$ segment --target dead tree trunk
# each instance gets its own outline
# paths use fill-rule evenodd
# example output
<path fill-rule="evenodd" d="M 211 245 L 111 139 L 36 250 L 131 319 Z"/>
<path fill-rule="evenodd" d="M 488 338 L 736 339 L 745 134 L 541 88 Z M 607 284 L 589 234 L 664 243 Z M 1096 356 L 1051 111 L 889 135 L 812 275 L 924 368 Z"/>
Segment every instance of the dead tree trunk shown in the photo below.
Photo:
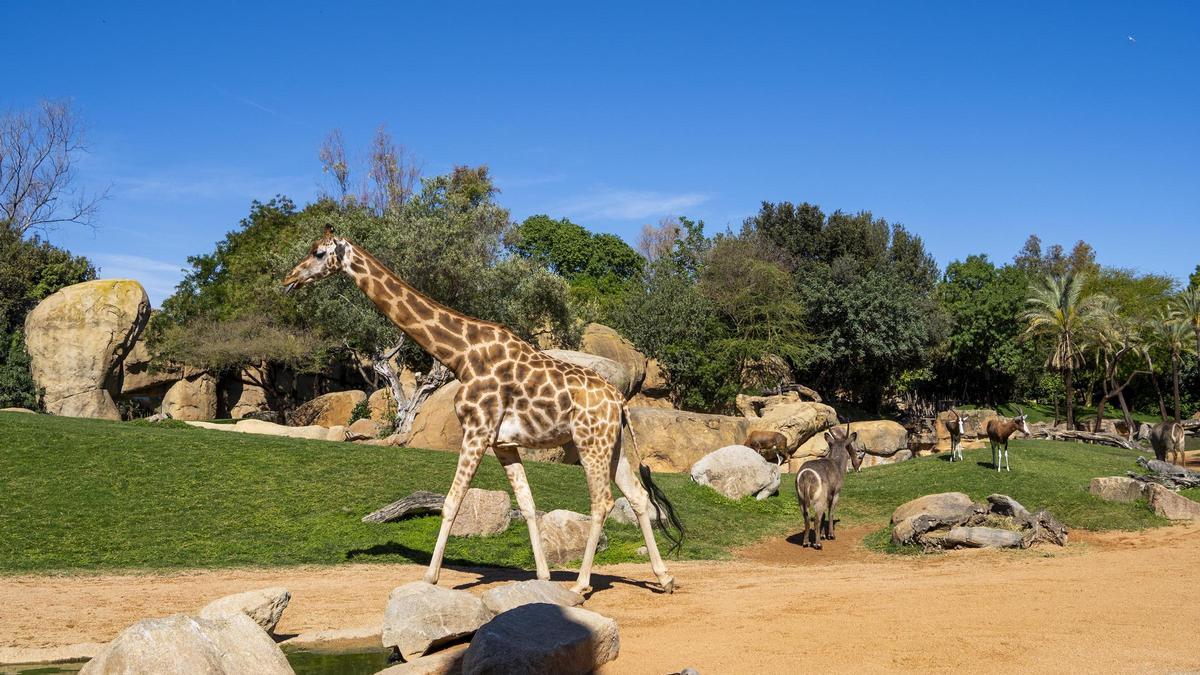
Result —
<path fill-rule="evenodd" d="M 452 379 L 453 375 L 450 370 L 440 363 L 435 361 L 429 372 L 417 378 L 417 385 L 412 395 L 406 399 L 398 399 L 398 406 L 395 431 L 387 440 L 392 445 L 406 445 L 412 436 L 412 426 L 416 416 L 424 402 L 432 393 Z"/>
<path fill-rule="evenodd" d="M 381 508 L 365 516 L 361 520 L 365 523 L 383 523 L 396 521 L 408 516 L 437 514 L 441 513 L 445 497 L 441 494 L 425 491 L 417 491 L 406 497 Z"/>

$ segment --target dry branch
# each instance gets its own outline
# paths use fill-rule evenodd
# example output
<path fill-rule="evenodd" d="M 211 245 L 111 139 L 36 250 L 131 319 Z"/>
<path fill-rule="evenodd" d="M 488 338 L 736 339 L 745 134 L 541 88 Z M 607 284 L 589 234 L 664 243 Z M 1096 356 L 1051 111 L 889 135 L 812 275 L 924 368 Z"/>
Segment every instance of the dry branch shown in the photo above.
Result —
<path fill-rule="evenodd" d="M 417 491 L 406 497 L 381 508 L 363 517 L 361 522 L 370 523 L 383 523 L 396 521 L 408 516 L 437 514 L 441 513 L 445 497 L 443 495 L 426 491 Z"/>

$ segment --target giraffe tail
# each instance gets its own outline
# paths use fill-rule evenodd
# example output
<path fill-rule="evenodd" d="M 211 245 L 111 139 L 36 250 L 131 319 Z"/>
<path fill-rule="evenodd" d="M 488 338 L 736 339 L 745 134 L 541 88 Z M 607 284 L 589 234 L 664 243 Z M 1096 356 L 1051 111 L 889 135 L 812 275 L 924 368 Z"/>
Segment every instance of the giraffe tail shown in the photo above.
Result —
<path fill-rule="evenodd" d="M 639 462 L 638 472 L 640 480 L 649 495 L 651 503 L 654 507 L 654 525 L 671 544 L 666 553 L 669 555 L 680 550 L 686 535 L 686 531 L 673 506 L 663 491 L 653 480 L 651 470 Z M 636 436 L 631 425 L 627 408 L 622 405 L 622 425 L 628 432 L 633 449 L 637 452 L 637 445 Z"/>

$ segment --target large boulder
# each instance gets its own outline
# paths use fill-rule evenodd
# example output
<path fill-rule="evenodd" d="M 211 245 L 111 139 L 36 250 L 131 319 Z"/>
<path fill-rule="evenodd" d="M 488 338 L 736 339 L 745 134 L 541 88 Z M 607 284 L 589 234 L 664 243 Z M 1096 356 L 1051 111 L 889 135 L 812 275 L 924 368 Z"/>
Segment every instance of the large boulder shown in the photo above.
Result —
<path fill-rule="evenodd" d="M 479 598 L 465 591 L 451 589 L 422 582 L 414 582 L 395 588 L 390 594 L 385 612 L 382 634 L 382 643 L 385 648 L 396 648 L 405 661 L 424 654 L 437 646 L 470 635 L 491 618 L 492 614 Z"/>
<path fill-rule="evenodd" d="M 152 356 L 144 340 L 139 339 L 122 362 L 122 375 L 120 395 L 138 395 L 161 391 L 183 377 L 183 369 L 179 367 L 169 367 L 157 368 L 152 365 Z"/>
<path fill-rule="evenodd" d="M 912 459 L 912 453 L 907 449 L 908 437 L 907 430 L 899 423 L 889 420 L 851 422 L 850 431 L 857 434 L 856 445 L 867 453 L 862 462 L 863 468 Z M 823 434 L 816 434 L 806 441 L 792 454 L 788 464 L 790 472 L 796 472 L 804 463 L 828 454 L 828 444 Z"/>
<path fill-rule="evenodd" d="M 138 282 L 130 280 L 96 280 L 68 286 L 44 299 L 25 318 L 25 334 L 32 376 L 38 387 L 44 390 L 45 411 L 58 415 L 119 420 L 120 414 L 113 397 L 121 392 L 122 361 L 133 348 L 150 315 L 150 304 L 145 291 Z"/>
<path fill-rule="evenodd" d="M 284 587 L 270 587 L 226 596 L 211 602 L 199 611 L 200 618 L 218 618 L 236 614 L 244 614 L 269 633 L 273 632 L 291 598 L 290 592 Z"/>
<path fill-rule="evenodd" d="M 216 618 L 198 618 L 181 615 L 139 621 L 123 631 L 80 670 L 80 675 L 131 675 L 141 673 L 153 673 L 157 675 L 292 675 L 293 671 L 282 651 L 261 627 L 244 614 L 231 614 Z"/>
<path fill-rule="evenodd" d="M 505 584 L 491 589 L 482 594 L 481 598 L 486 607 L 496 615 L 523 605 L 535 603 L 545 603 L 568 607 L 576 606 L 583 603 L 583 597 L 569 590 L 557 583 L 547 580 L 528 580 Z"/>
<path fill-rule="evenodd" d="M 630 421 L 636 436 L 636 452 L 632 443 L 627 448 L 635 458 L 655 472 L 685 472 L 703 457 L 718 448 L 742 443 L 754 421 L 745 418 L 697 413 L 668 409 L 644 408 L 629 408 Z"/>
<path fill-rule="evenodd" d="M 218 393 L 217 380 L 211 375 L 205 372 L 197 372 L 174 383 L 166 393 L 161 403 L 162 413 L 173 419 L 191 421 L 211 420 L 217 416 L 218 404 Z"/>
<path fill-rule="evenodd" d="M 461 503 L 450 533 L 454 536 L 491 536 L 502 533 L 509 527 L 512 509 L 509 494 L 504 491 L 469 488 Z"/>
<path fill-rule="evenodd" d="M 1133 478 L 1121 476 L 1113 476 L 1111 477 L 1101 477 L 1093 478 L 1089 487 L 1089 492 L 1105 501 L 1124 503 L 1132 503 L 1143 497 L 1145 490 L 1145 484 Z"/>
<path fill-rule="evenodd" d="M 523 605 L 501 614 L 481 628 L 472 641 L 463 660 L 462 671 L 465 675 L 539 675 L 543 673 L 582 674 L 595 672 L 603 665 L 617 658 L 620 648 L 617 621 L 581 608 L 538 603 Z"/>
<path fill-rule="evenodd" d="M 462 384 L 456 379 L 435 390 L 422 404 L 412 423 L 412 434 L 408 442 L 409 446 L 458 452 L 462 447 L 463 434 L 461 425 L 454 410 L 454 401 Z"/>
<path fill-rule="evenodd" d="M 580 343 L 580 351 L 609 359 L 621 365 L 629 375 L 631 389 L 626 398 L 641 389 L 647 372 L 647 357 L 637 350 L 634 345 L 610 327 L 596 323 L 590 323 L 585 327 Z"/>
<path fill-rule="evenodd" d="M 765 460 L 757 451 L 742 445 L 731 445 L 719 449 L 703 457 L 691 468 L 690 475 L 695 482 L 708 486 L 730 499 L 739 499 L 752 495 L 761 500 L 777 492 L 780 484 L 780 474 L 779 467 Z"/>
<path fill-rule="evenodd" d="M 825 429 L 838 423 L 837 414 L 833 408 L 823 403 L 802 400 L 797 392 L 788 392 L 781 395 L 762 397 L 738 396 L 737 407 L 746 417 L 755 420 L 752 428 L 778 432 L 784 435 L 788 442 L 787 447 L 789 452 L 795 450 Z"/>
<path fill-rule="evenodd" d="M 1147 488 L 1150 508 L 1159 516 L 1171 520 L 1200 520 L 1200 504 L 1161 485 L 1152 483 Z"/>
<path fill-rule="evenodd" d="M 270 413 L 271 407 L 267 391 L 261 384 L 267 381 L 267 375 L 261 368 L 250 367 L 242 369 L 236 376 L 223 378 L 220 384 L 221 408 L 230 418 L 238 419 Z"/>
<path fill-rule="evenodd" d="M 636 391 L 637 382 L 634 381 L 633 376 L 621 363 L 605 357 L 579 351 L 553 349 L 543 352 L 558 360 L 591 369 L 621 392 L 626 399 L 630 398 Z"/>
<path fill-rule="evenodd" d="M 287 418 L 288 425 L 301 426 L 315 425 L 328 427 L 349 425 L 355 408 L 368 398 L 362 390 L 350 390 L 323 394 L 303 404 L 291 412 Z"/>
<path fill-rule="evenodd" d="M 669 396 L 670 392 L 670 385 L 666 370 L 662 367 L 660 362 L 656 359 L 648 359 L 646 363 L 646 373 L 642 383 L 640 393 L 648 397 L 655 398 L 663 398 Z"/>
<path fill-rule="evenodd" d="M 591 526 L 590 516 L 567 510 L 559 509 L 539 516 L 538 520 L 540 539 L 549 565 L 561 565 L 571 561 L 581 559 L 585 550 Z M 607 536 L 602 531 L 596 551 L 600 552 L 607 548 Z"/>

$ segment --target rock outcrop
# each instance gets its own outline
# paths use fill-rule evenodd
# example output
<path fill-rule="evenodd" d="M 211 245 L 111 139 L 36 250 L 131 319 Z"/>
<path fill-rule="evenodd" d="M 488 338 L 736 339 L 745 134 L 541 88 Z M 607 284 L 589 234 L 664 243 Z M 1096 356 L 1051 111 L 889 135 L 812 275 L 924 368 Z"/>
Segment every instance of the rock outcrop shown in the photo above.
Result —
<path fill-rule="evenodd" d="M 122 377 L 120 394 L 124 396 L 129 395 L 139 395 L 156 391 L 160 393 L 176 381 L 183 377 L 183 368 L 176 367 L 155 368 L 151 363 L 152 357 L 144 340 L 139 339 L 122 362 Z"/>
<path fill-rule="evenodd" d="M 44 299 L 26 317 L 25 334 L 33 378 L 39 388 L 44 389 L 45 411 L 58 415 L 119 420 L 120 415 L 113 398 L 120 393 L 123 361 L 133 348 L 150 315 L 150 304 L 145 291 L 138 282 L 130 280 L 96 280 L 68 286 Z"/>
<path fill-rule="evenodd" d="M 244 675 L 252 673 L 260 675 L 292 675 L 293 671 L 281 650 L 261 627 L 244 614 L 232 614 L 216 618 L 197 618 L 181 615 L 140 621 L 125 629 L 94 658 L 86 663 L 80 671 L 80 675 L 127 675 L 133 673 L 153 673 L 157 675 Z"/>
<path fill-rule="evenodd" d="M 754 420 L 741 417 L 696 413 L 676 410 L 648 408 L 630 408 L 630 421 L 637 439 L 636 452 L 631 444 L 627 449 L 644 464 L 655 472 L 684 472 L 689 470 L 695 463 L 715 449 L 742 443 Z"/>
<path fill-rule="evenodd" d="M 630 382 L 630 390 L 626 398 L 642 389 L 647 372 L 647 357 L 635 348 L 633 344 L 612 328 L 598 323 L 590 323 L 585 328 L 581 339 L 579 352 L 600 356 L 620 364 L 627 372 Z"/>
<path fill-rule="evenodd" d="M 461 387 L 461 382 L 454 380 L 437 389 L 423 402 L 412 423 L 412 434 L 408 442 L 409 446 L 432 449 L 454 451 L 461 451 L 463 435 L 461 426 L 454 410 L 454 401 Z"/>
<path fill-rule="evenodd" d="M 403 659 L 407 661 L 424 654 L 439 645 L 470 635 L 491 618 L 492 614 L 477 597 L 467 592 L 421 582 L 414 582 L 395 588 L 390 594 L 385 612 L 382 635 L 383 647 L 397 649 Z"/>
<path fill-rule="evenodd" d="M 777 492 L 781 481 L 779 467 L 766 461 L 757 451 L 742 445 L 731 445 L 719 449 L 700 459 L 691 469 L 690 474 L 693 480 L 702 485 L 707 485 L 726 497 L 734 500 L 753 495 L 760 501 Z"/>
<path fill-rule="evenodd" d="M 460 506 L 450 533 L 454 536 L 492 536 L 502 533 L 509 527 L 512 509 L 509 494 L 504 491 L 469 488 Z"/>
<path fill-rule="evenodd" d="M 175 382 L 166 393 L 161 404 L 161 412 L 173 419 L 185 421 L 202 421 L 216 418 L 218 407 L 218 392 L 217 381 L 213 376 L 203 372 L 197 372 Z"/>
<path fill-rule="evenodd" d="M 288 415 L 287 421 L 290 426 L 306 426 L 315 425 L 327 427 L 342 426 L 348 426 L 351 422 L 351 417 L 356 406 L 367 399 L 367 395 L 362 390 L 350 390 L 323 394 L 299 406 Z"/>
<path fill-rule="evenodd" d="M 496 615 L 523 605 L 537 603 L 545 603 L 568 607 L 577 606 L 583 603 L 583 598 L 579 594 L 572 592 L 556 582 L 545 580 L 528 580 L 505 584 L 491 589 L 482 594 L 481 599 L 486 607 Z"/>
<path fill-rule="evenodd" d="M 912 453 L 907 449 L 908 437 L 907 430 L 899 423 L 889 420 L 877 420 L 850 423 L 850 431 L 857 434 L 856 443 L 866 454 L 862 463 L 863 468 L 912 459 Z M 824 457 L 828 452 L 828 444 L 823 434 L 816 434 L 799 447 L 792 455 L 788 465 L 789 472 L 796 472 L 806 462 L 815 458 Z"/>
<path fill-rule="evenodd" d="M 1129 477 L 1119 476 L 1111 477 L 1101 477 L 1093 478 L 1089 487 L 1089 492 L 1105 501 L 1124 503 L 1133 503 L 1144 496 L 1146 484 Z"/>
<path fill-rule="evenodd" d="M 269 633 L 273 632 L 291 598 L 290 592 L 284 587 L 270 587 L 226 596 L 210 603 L 200 610 L 199 617 L 208 619 L 225 617 L 234 614 L 244 614 Z"/>
<path fill-rule="evenodd" d="M 736 404 L 740 412 L 749 419 L 753 420 L 752 429 L 775 431 L 784 435 L 788 442 L 787 446 L 788 452 L 794 452 L 813 437 L 819 436 L 821 431 L 838 423 L 837 414 L 833 408 L 823 403 L 802 400 L 797 392 L 788 392 L 784 394 L 764 397 L 738 396 Z"/>
<path fill-rule="evenodd" d="M 1150 507 L 1158 516 L 1173 520 L 1200 520 L 1200 504 L 1161 485 L 1152 483 L 1147 485 L 1147 493 Z"/>
<path fill-rule="evenodd" d="M 585 550 L 591 526 L 590 516 L 567 510 L 553 510 L 540 516 L 538 520 L 540 538 L 549 565 L 561 565 L 571 561 L 581 559 Z M 600 552 L 607 548 L 607 536 L 602 531 L 596 551 Z"/>
<path fill-rule="evenodd" d="M 480 629 L 472 641 L 463 660 L 462 673 L 478 673 L 516 675 L 539 675 L 543 673 L 592 673 L 619 656 L 620 644 L 617 621 L 585 609 L 538 603 L 523 605 L 501 614 Z"/>

